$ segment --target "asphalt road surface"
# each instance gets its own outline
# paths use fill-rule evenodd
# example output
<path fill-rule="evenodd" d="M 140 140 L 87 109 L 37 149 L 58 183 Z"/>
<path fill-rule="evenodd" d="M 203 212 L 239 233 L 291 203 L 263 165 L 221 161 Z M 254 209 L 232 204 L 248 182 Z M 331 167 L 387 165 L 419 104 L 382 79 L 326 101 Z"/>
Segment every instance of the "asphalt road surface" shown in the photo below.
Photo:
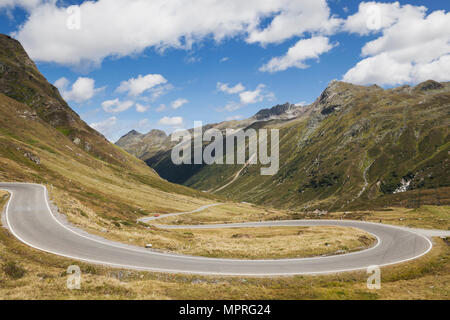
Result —
<path fill-rule="evenodd" d="M 371 248 L 353 253 L 323 257 L 273 260 L 254 260 L 220 259 L 161 253 L 148 249 L 130 246 L 89 235 L 60 221 L 50 208 L 47 191 L 43 185 L 12 183 L 0 183 L 0 188 L 11 192 L 11 197 L 6 207 L 4 219 L 9 230 L 22 242 L 36 249 L 77 260 L 116 267 L 161 272 L 202 274 L 267 276 L 305 274 L 323 274 L 364 269 L 374 265 L 383 266 L 415 259 L 427 253 L 432 247 L 431 241 L 418 230 L 411 230 L 381 224 L 356 221 L 307 220 L 281 221 L 228 225 L 194 226 L 198 228 L 213 228 L 249 226 L 302 226 L 333 225 L 359 228 L 376 236 L 378 240 L 377 244 Z M 432 235 L 449 235 L 448 231 L 435 231 Z"/>

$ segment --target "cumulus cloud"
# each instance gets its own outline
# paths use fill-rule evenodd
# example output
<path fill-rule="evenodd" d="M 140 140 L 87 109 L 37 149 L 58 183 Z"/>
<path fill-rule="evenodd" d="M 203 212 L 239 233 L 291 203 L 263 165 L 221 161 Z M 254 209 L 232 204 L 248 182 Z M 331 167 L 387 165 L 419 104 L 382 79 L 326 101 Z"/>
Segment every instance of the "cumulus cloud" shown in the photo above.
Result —
<path fill-rule="evenodd" d="M 181 117 L 164 117 L 158 121 L 158 124 L 165 126 L 178 127 L 184 126 L 183 125 L 183 118 Z"/>
<path fill-rule="evenodd" d="M 427 15 L 425 7 L 406 5 L 402 6 L 398 3 L 384 4 L 372 2 L 360 4 L 358 12 L 349 18 L 344 26 L 345 30 L 363 35 L 370 33 L 381 34 L 378 38 L 365 44 L 360 53 L 364 59 L 359 62 L 342 77 L 344 81 L 361 84 L 397 85 L 407 83 L 415 83 L 430 79 L 441 81 L 450 80 L 450 14 L 443 11 L 435 11 Z M 366 23 L 369 18 L 373 21 Z"/>
<path fill-rule="evenodd" d="M 364 2 L 360 3 L 357 13 L 347 18 L 342 26 L 342 30 L 361 35 L 367 35 L 377 33 L 381 30 L 389 27 L 398 22 L 401 17 L 410 16 L 422 17 L 426 11 L 426 7 L 420 6 L 420 7 L 409 5 L 400 6 L 399 2 L 389 3 L 379 3 L 371 1 L 373 2 Z"/>
<path fill-rule="evenodd" d="M 281 11 L 276 15 L 268 26 L 261 30 L 252 30 L 247 38 L 247 42 L 252 43 L 256 42 L 261 44 L 278 43 L 295 36 L 301 36 L 307 33 L 313 33 L 332 34 L 342 25 L 342 20 L 330 15 L 330 10 L 325 0 L 316 0 L 314 1 L 302 0 L 296 1 L 278 1 L 284 3 Z"/>
<path fill-rule="evenodd" d="M 243 105 L 252 104 L 259 102 L 261 102 L 267 99 L 271 100 L 274 98 L 274 94 L 271 92 L 266 92 L 265 90 L 266 86 L 263 84 L 259 84 L 256 89 L 252 91 L 250 90 L 242 92 L 239 95 L 241 104 Z"/>
<path fill-rule="evenodd" d="M 306 60 L 311 59 L 318 59 L 320 55 L 331 50 L 337 44 L 330 44 L 328 37 L 319 36 L 314 38 L 300 40 L 292 47 L 288 51 L 284 56 L 272 58 L 269 62 L 261 67 L 259 71 L 274 73 L 272 72 L 283 71 L 289 68 L 294 67 L 304 69 L 309 67 L 305 63 Z"/>
<path fill-rule="evenodd" d="M 94 123 L 91 123 L 91 127 L 100 132 L 104 135 L 108 137 L 112 135 L 115 131 L 117 122 L 117 118 L 114 116 L 102 121 Z"/>
<path fill-rule="evenodd" d="M 134 101 L 120 101 L 119 99 L 115 99 L 113 100 L 109 100 L 105 101 L 101 104 L 104 111 L 110 113 L 119 113 L 125 111 L 129 109 L 134 105 Z"/>
<path fill-rule="evenodd" d="M 240 83 L 239 83 L 232 87 L 229 86 L 229 84 L 225 83 L 218 82 L 217 85 L 217 89 L 222 92 L 224 92 L 230 94 L 235 94 L 241 92 L 245 90 L 245 87 Z"/>
<path fill-rule="evenodd" d="M 27 10 L 30 10 L 41 4 L 41 3 L 45 1 L 39 0 L 0 0 L 0 9 L 4 8 L 11 9 L 15 7 L 21 7 Z"/>
<path fill-rule="evenodd" d="M 35 7 L 31 10 L 28 18 L 13 35 L 21 42 L 34 60 L 68 65 L 99 64 L 107 57 L 122 57 L 142 52 L 146 48 L 152 47 L 158 50 L 164 50 L 168 48 L 189 49 L 196 43 L 211 37 L 218 42 L 225 38 L 244 37 L 248 42 L 264 44 L 283 41 L 294 36 L 300 36 L 306 33 L 330 33 L 340 24 L 340 20 L 330 16 L 330 10 L 325 0 L 281 0 L 277 1 L 269 0 L 214 0 L 210 1 L 198 0 L 187 1 L 143 0 L 100 0 L 96 1 L 85 1 L 80 5 L 81 19 L 81 30 L 69 30 L 66 26 L 69 15 L 59 1 L 49 1 Z M 268 18 L 270 23 L 266 24 Z"/>
<path fill-rule="evenodd" d="M 275 96 L 274 93 L 267 91 L 265 84 L 259 84 L 255 90 L 250 90 L 242 91 L 246 89 L 243 85 L 239 84 L 234 87 L 230 88 L 227 84 L 222 84 L 219 82 L 217 87 L 220 89 L 220 87 L 225 90 L 221 90 L 230 94 L 234 93 L 239 95 L 239 102 L 233 101 L 228 102 L 223 108 L 218 108 L 217 111 L 225 111 L 232 112 L 241 108 L 247 105 L 256 103 L 261 102 L 265 100 L 273 100 Z M 238 90 L 232 90 L 238 86 Z"/>
<path fill-rule="evenodd" d="M 179 99 L 178 99 L 174 101 L 173 101 L 171 105 L 172 109 L 176 109 L 175 110 L 181 107 L 185 104 L 189 102 L 187 99 L 181 98 Z"/>
<path fill-rule="evenodd" d="M 149 74 L 144 76 L 140 75 L 136 78 L 132 78 L 126 81 L 123 81 L 117 89 L 116 91 L 120 93 L 128 93 L 128 95 L 136 97 L 144 93 L 160 87 L 160 85 L 168 83 L 167 81 L 162 75 L 158 74 Z"/>
<path fill-rule="evenodd" d="M 145 105 L 143 105 L 139 103 L 136 103 L 136 111 L 140 113 L 143 113 L 147 111 L 150 107 L 151 106 Z"/>
<path fill-rule="evenodd" d="M 91 99 L 95 94 L 104 89 L 105 88 L 95 88 L 95 80 L 90 78 L 80 77 L 75 81 L 70 89 L 68 89 L 70 81 L 64 77 L 60 78 L 54 84 L 60 91 L 63 97 L 67 101 L 73 101 L 79 103 L 87 101 Z"/>

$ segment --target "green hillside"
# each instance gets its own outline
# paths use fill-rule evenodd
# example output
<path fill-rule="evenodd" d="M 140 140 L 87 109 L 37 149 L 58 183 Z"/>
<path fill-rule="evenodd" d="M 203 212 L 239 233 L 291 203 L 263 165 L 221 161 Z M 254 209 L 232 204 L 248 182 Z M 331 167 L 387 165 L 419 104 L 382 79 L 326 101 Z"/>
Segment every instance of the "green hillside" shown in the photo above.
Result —
<path fill-rule="evenodd" d="M 449 155 L 450 143 L 448 128 L 450 123 L 450 84 L 428 81 L 413 87 L 406 86 L 385 90 L 377 86 L 358 86 L 343 82 L 333 81 L 313 104 L 307 106 L 293 119 L 278 119 L 254 122 L 249 128 L 280 128 L 280 170 L 275 176 L 260 176 L 260 165 L 250 165 L 243 170 L 235 181 L 216 193 L 236 200 L 300 210 L 316 208 L 339 209 L 382 207 L 391 205 L 414 206 L 422 204 L 444 204 L 450 201 Z M 170 161 L 170 150 L 146 160 L 163 178 L 201 190 L 216 190 L 230 182 L 240 169 L 243 165 L 175 166 Z M 420 200 L 420 189 L 423 194 Z"/>
<path fill-rule="evenodd" d="M 113 227 L 118 224 L 113 222 L 135 223 L 136 219 L 152 212 L 171 212 L 187 208 L 195 208 L 210 201 L 211 196 L 186 187 L 169 183 L 161 178 L 143 162 L 108 141 L 100 134 L 83 122 L 61 97 L 57 89 L 47 82 L 23 49 L 19 42 L 5 35 L 0 35 L 0 181 L 14 181 L 42 183 L 48 186 L 52 199 L 60 206 L 66 201 L 84 206 L 109 223 Z M 68 213 L 83 214 L 76 208 L 70 208 Z M 98 221 L 91 219 L 93 224 Z"/>

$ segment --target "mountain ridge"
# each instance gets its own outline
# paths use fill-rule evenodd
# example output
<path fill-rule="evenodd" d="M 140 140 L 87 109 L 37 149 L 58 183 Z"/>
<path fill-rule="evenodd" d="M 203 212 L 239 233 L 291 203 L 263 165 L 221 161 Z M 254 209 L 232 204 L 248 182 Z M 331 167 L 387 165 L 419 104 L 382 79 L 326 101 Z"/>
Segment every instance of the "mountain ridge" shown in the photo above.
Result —
<path fill-rule="evenodd" d="M 241 128 L 280 128 L 280 171 L 273 177 L 259 177 L 259 164 L 245 167 L 234 182 L 217 193 L 233 199 L 267 205 L 301 209 L 313 207 L 335 209 L 363 206 L 368 202 L 379 203 L 379 198 L 387 199 L 385 205 L 402 202 L 403 192 L 394 193 L 406 182 L 410 181 L 406 193 L 421 189 L 440 188 L 443 194 L 437 199 L 428 201 L 448 202 L 449 171 L 447 155 L 450 145 L 448 132 L 450 99 L 450 83 L 429 80 L 416 85 L 385 89 L 375 85 L 361 86 L 339 81 L 332 81 L 311 105 L 298 107 L 287 104 L 264 110 L 260 114 L 261 121 L 254 121 L 256 117 L 243 120 Z M 215 190 L 227 184 L 243 167 L 238 165 L 186 165 L 176 166 L 171 163 L 170 148 L 156 152 L 153 157 L 143 159 L 165 179 L 201 190 Z M 293 109 L 296 113 L 294 117 L 289 116 Z M 225 121 L 220 128 L 227 127 Z"/>
<path fill-rule="evenodd" d="M 0 34 L 0 92 L 13 99 L 29 106 L 38 117 L 65 135 L 71 140 L 71 144 L 73 148 L 80 148 L 106 161 L 117 163 L 126 164 L 126 160 L 120 152 L 109 143 L 106 138 L 83 121 L 77 113 L 73 111 L 63 98 L 56 87 L 49 83 L 39 70 L 18 41 L 6 35 Z"/>

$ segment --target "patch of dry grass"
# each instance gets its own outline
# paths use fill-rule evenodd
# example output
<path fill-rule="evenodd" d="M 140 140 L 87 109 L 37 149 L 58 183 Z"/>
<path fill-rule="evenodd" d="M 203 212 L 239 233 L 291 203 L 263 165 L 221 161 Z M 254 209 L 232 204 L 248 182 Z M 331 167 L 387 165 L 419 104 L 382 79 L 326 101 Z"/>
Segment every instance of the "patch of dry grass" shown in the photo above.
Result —
<path fill-rule="evenodd" d="M 248 203 L 224 203 L 223 205 L 211 207 L 203 211 L 179 216 L 173 216 L 159 219 L 156 223 L 161 224 L 190 225 L 210 224 L 233 223 L 276 220 L 285 220 L 293 218 L 288 212 L 282 210 L 278 210 L 256 206 Z"/>
<path fill-rule="evenodd" d="M 421 207 L 413 209 L 395 207 L 382 211 L 362 211 L 340 212 L 331 213 L 325 218 L 336 219 L 350 219 L 363 220 L 373 222 L 379 222 L 380 220 L 384 223 L 415 228 L 436 229 L 450 230 L 450 206 L 439 206 L 425 205 Z"/>
<path fill-rule="evenodd" d="M 190 225 L 207 224 L 234 223 L 277 220 L 304 219 L 338 219 L 362 220 L 372 222 L 379 222 L 380 220 L 384 223 L 415 228 L 436 229 L 450 230 L 450 206 L 443 206 L 425 205 L 419 208 L 412 209 L 408 208 L 394 207 L 381 211 L 364 211 L 330 212 L 325 215 L 316 214 L 312 212 L 306 213 L 260 207 L 255 205 L 244 203 L 235 204 L 230 203 L 216 207 L 213 207 L 201 212 L 179 216 L 175 216 L 159 219 L 158 224 Z"/>
<path fill-rule="evenodd" d="M 183 241 L 165 243 L 161 241 L 155 242 L 157 248 L 164 248 L 171 251 L 185 254 L 212 257 L 251 259 L 274 259 L 298 257 L 309 257 L 323 255 L 341 254 L 363 249 L 372 246 L 376 240 L 373 236 L 358 229 L 329 226 L 321 226 L 319 227 L 281 227 L 247 228 L 217 229 L 171 230 L 170 232 L 176 234 L 176 238 Z"/>

